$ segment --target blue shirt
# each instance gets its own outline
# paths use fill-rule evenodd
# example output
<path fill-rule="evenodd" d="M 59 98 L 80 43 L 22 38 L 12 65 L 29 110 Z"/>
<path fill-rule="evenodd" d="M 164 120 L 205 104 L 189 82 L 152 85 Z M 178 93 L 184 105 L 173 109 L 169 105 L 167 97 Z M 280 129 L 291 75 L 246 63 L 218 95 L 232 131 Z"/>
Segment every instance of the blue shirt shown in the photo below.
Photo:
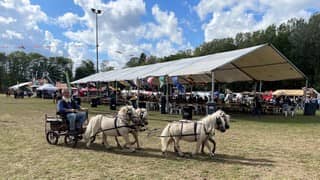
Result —
<path fill-rule="evenodd" d="M 80 106 L 72 100 L 70 101 L 72 102 L 67 102 L 62 99 L 58 101 L 57 107 L 58 113 L 63 114 L 67 114 L 72 112 L 67 112 L 67 109 L 80 109 Z"/>

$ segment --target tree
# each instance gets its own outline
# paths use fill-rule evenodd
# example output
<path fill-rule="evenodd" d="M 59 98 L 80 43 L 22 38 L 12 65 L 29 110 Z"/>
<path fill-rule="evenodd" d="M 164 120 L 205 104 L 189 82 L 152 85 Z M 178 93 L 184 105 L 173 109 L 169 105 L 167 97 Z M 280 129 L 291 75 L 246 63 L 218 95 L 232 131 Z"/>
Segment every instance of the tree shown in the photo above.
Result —
<path fill-rule="evenodd" d="M 101 63 L 101 66 L 100 71 L 103 72 L 110 71 L 114 70 L 114 67 L 113 66 L 109 66 L 107 62 L 109 61 L 103 61 L 105 62 Z"/>
<path fill-rule="evenodd" d="M 138 64 L 139 62 L 139 65 L 141 65 L 145 64 L 146 60 L 146 54 L 145 53 L 141 53 L 139 60 Z"/>
<path fill-rule="evenodd" d="M 135 57 L 134 57 L 130 58 L 130 60 L 126 63 L 126 67 L 132 67 L 139 66 L 139 58 Z"/>
<path fill-rule="evenodd" d="M 30 62 L 30 58 L 27 55 L 27 54 L 21 51 L 17 51 L 10 53 L 7 58 L 8 58 L 8 82 L 9 85 L 17 84 L 15 83 L 19 82 L 24 82 L 29 80 L 30 78 L 30 72 L 28 68 L 29 62 Z"/>
<path fill-rule="evenodd" d="M 5 91 L 7 86 L 8 86 L 7 77 L 6 78 L 7 72 L 7 58 L 5 54 L 4 53 L 0 53 L 0 91 Z"/>
<path fill-rule="evenodd" d="M 90 75 L 95 73 L 95 69 L 94 64 L 91 60 L 84 60 L 80 66 L 76 68 L 75 72 L 75 76 L 74 80 L 77 80 Z"/>
<path fill-rule="evenodd" d="M 155 56 L 149 56 L 146 61 L 145 64 L 154 64 L 158 62 L 158 58 Z"/>

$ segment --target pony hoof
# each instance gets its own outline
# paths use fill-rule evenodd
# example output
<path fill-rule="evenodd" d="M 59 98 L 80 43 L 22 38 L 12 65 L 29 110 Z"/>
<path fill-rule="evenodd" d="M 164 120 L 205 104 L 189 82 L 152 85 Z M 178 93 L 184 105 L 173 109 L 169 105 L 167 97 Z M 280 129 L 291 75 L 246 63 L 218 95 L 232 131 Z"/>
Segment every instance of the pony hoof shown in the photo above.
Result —
<path fill-rule="evenodd" d="M 130 149 L 129 153 L 130 151 L 132 153 L 136 151 L 136 149 Z"/>
<path fill-rule="evenodd" d="M 210 157 L 213 158 L 214 158 L 215 154 L 214 153 L 210 153 Z"/>
<path fill-rule="evenodd" d="M 137 147 L 136 150 L 142 150 L 142 148 L 141 147 Z"/>

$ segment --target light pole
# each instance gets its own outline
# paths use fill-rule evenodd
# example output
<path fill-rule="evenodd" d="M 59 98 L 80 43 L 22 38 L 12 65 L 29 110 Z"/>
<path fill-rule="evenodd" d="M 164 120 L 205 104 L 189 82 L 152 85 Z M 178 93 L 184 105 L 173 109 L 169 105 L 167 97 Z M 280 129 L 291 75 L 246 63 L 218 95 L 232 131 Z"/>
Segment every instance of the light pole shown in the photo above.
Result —
<path fill-rule="evenodd" d="M 93 8 L 91 8 L 92 12 L 95 13 L 96 17 L 96 70 L 97 74 L 99 71 L 99 67 L 98 69 L 99 64 L 98 59 L 98 45 L 99 47 L 98 42 L 98 14 L 101 14 L 102 12 L 101 10 Z"/>

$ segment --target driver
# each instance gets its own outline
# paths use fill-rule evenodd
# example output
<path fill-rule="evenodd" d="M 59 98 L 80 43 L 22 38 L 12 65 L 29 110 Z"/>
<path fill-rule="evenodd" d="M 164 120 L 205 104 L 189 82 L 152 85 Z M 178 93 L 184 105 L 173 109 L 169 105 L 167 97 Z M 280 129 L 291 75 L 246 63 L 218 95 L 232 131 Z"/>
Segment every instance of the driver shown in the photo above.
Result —
<path fill-rule="evenodd" d="M 62 99 L 58 102 L 57 106 L 58 112 L 61 116 L 67 117 L 66 118 L 69 122 L 69 129 L 71 132 L 75 132 L 76 130 L 76 128 L 81 131 L 82 129 L 82 125 L 86 119 L 86 112 L 83 111 L 83 110 L 87 110 L 85 109 L 80 107 L 75 101 L 70 98 L 70 94 L 68 90 L 66 89 L 65 88 L 62 92 Z M 81 110 L 82 110 L 82 111 L 78 111 Z"/>

